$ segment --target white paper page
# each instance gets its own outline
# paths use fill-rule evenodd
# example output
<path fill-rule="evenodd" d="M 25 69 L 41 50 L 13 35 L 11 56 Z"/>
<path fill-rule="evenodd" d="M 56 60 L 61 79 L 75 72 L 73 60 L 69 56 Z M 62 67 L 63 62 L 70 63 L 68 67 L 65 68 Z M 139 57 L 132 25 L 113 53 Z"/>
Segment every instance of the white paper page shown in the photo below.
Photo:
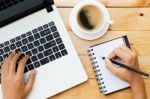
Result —
<path fill-rule="evenodd" d="M 124 40 L 123 38 L 119 38 L 115 40 L 113 40 L 109 42 L 104 43 L 97 46 L 92 47 L 93 51 L 96 54 L 92 57 L 96 57 L 97 64 L 95 65 L 99 65 L 99 69 L 102 75 L 99 79 L 102 77 L 103 79 L 104 84 L 106 88 L 105 87 L 104 91 L 106 90 L 108 91 L 103 94 L 107 94 L 121 89 L 125 88 L 129 86 L 129 84 L 121 80 L 112 74 L 105 66 L 104 60 L 103 60 L 99 57 L 108 57 L 109 54 L 116 48 L 123 44 L 124 44 Z"/>

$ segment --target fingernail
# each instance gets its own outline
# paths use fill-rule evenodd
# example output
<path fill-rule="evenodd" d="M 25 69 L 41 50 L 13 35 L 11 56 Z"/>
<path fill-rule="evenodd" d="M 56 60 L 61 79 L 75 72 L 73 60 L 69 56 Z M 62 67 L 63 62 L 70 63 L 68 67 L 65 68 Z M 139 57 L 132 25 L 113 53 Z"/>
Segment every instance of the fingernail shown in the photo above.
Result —
<path fill-rule="evenodd" d="M 33 73 L 36 74 L 37 72 L 36 68 L 35 70 L 34 68 Z"/>

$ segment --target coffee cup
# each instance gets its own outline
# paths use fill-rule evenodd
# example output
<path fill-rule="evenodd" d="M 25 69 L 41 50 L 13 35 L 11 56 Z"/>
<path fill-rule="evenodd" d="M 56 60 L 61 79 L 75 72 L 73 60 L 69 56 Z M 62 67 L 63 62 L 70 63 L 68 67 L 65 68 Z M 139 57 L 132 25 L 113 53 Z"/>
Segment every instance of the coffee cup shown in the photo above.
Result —
<path fill-rule="evenodd" d="M 93 40 L 97 39 L 101 37 L 106 33 L 108 29 L 110 24 L 113 24 L 113 22 L 114 21 L 110 20 L 110 17 L 108 11 L 102 3 L 101 3 L 97 0 L 87 0 L 83 1 L 76 5 L 72 11 L 70 16 L 69 23 L 70 21 L 70 25 L 74 33 L 78 36 L 83 39 L 89 40 Z"/>

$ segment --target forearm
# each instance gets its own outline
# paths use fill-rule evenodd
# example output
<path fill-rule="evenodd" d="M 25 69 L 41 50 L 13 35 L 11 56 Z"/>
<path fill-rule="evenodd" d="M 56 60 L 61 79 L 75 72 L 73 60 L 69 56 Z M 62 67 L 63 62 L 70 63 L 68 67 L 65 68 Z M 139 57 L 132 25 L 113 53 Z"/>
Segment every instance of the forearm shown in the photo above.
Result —
<path fill-rule="evenodd" d="M 131 90 L 133 98 L 134 99 L 147 99 L 146 95 L 145 86 L 144 82 L 141 76 L 137 76 L 135 77 L 134 78 L 134 79 L 132 83 L 131 84 Z"/>

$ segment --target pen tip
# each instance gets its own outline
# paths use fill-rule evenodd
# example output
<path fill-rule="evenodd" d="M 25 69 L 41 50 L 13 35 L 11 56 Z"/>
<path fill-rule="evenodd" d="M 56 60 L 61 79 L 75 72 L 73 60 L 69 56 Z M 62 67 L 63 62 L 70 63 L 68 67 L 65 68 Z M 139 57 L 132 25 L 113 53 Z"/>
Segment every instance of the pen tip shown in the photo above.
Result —
<path fill-rule="evenodd" d="M 107 58 L 103 57 L 99 57 L 104 60 Z"/>

